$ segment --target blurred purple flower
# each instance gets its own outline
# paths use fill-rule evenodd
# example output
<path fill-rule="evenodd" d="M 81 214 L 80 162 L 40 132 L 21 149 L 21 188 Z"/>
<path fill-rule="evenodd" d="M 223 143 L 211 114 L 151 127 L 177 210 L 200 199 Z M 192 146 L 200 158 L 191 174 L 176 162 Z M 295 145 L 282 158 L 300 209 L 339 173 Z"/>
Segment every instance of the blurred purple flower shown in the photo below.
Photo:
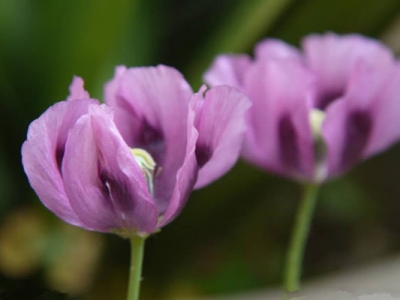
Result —
<path fill-rule="evenodd" d="M 221 55 L 216 58 L 212 66 L 205 74 L 205 81 L 211 85 L 226 84 L 236 87 L 246 92 L 253 104 L 248 116 L 248 129 L 243 154 L 248 161 L 282 175 L 313 182 L 319 182 L 343 173 L 359 161 L 386 149 L 400 138 L 400 68 L 391 51 L 378 41 L 354 34 L 342 36 L 330 33 L 323 35 L 312 35 L 305 38 L 302 44 L 302 52 L 278 40 L 270 39 L 264 40 L 255 47 L 255 59 L 245 55 Z"/>
<path fill-rule="evenodd" d="M 245 95 L 236 89 L 222 86 L 213 88 L 205 93 L 205 87 L 195 94 L 179 72 L 168 66 L 127 69 L 119 66 L 114 79 L 106 85 L 106 105 L 101 105 L 84 90 L 82 78 L 74 78 L 67 101 L 59 102 L 51 107 L 29 126 L 27 139 L 22 148 L 23 165 L 31 185 L 43 203 L 60 218 L 69 223 L 90 230 L 115 233 L 126 236 L 151 233 L 173 220 L 179 214 L 193 188 L 204 186 L 227 172 L 237 160 L 245 130 L 245 113 L 250 104 Z"/>

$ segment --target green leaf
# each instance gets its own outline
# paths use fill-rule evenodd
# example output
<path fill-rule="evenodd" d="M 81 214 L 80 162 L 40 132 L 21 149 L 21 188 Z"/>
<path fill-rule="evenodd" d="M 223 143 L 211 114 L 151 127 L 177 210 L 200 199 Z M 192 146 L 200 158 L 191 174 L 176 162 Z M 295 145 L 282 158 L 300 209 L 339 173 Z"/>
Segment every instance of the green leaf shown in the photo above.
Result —
<path fill-rule="evenodd" d="M 196 54 L 192 64 L 188 69 L 188 78 L 196 88 L 201 82 L 201 75 L 217 54 L 227 52 L 241 52 L 249 50 L 252 46 L 266 31 L 278 19 L 281 14 L 291 2 L 291 0 L 251 0 L 247 1 L 239 1 L 236 7 L 231 10 L 220 27 L 216 29 L 214 33 L 205 44 Z"/>
<path fill-rule="evenodd" d="M 346 0 L 329 1 L 311 0 L 306 1 L 297 2 L 285 16 L 277 23 L 275 28 L 269 33 L 273 36 L 276 36 L 292 43 L 298 43 L 300 38 L 310 33 L 331 31 L 341 33 L 347 33 L 351 32 L 369 35 L 376 35 L 393 19 L 395 12 L 399 10 L 400 6 L 400 2 L 396 0 L 383 0 L 379 1 L 369 0 L 354 0 L 350 1 Z"/>

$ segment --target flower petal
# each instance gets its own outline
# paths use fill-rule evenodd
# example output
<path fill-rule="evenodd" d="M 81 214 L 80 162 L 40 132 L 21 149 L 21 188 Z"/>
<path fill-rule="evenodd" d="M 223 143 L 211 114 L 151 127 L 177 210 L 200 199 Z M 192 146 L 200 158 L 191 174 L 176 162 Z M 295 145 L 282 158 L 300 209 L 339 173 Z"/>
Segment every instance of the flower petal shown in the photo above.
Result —
<path fill-rule="evenodd" d="M 345 92 L 350 74 L 358 62 L 363 61 L 370 69 L 383 70 L 391 66 L 394 61 L 393 55 L 388 48 L 383 45 L 378 41 L 353 34 L 351 35 L 341 36 L 331 33 L 323 35 L 311 35 L 305 38 L 302 43 L 305 57 L 308 67 L 317 74 L 319 82 L 319 94 L 317 106 L 324 109 L 334 100 L 342 96 Z"/>
<path fill-rule="evenodd" d="M 400 124 L 399 120 L 400 112 L 400 66 L 398 62 L 390 73 L 389 71 L 386 76 L 382 76 L 382 83 L 381 88 L 376 95 L 375 102 L 370 110 L 374 118 L 374 125 L 369 144 L 365 151 L 365 156 L 373 155 L 383 150 L 399 140 L 400 138 Z"/>
<path fill-rule="evenodd" d="M 346 121 L 348 117 L 349 111 L 348 106 L 346 102 L 343 98 L 339 98 L 327 108 L 326 112 L 326 116 L 322 126 L 322 132 L 324 140 L 327 145 L 327 168 L 326 177 L 331 177 L 335 176 L 344 170 L 342 165 L 344 149 L 346 141 Z"/>
<path fill-rule="evenodd" d="M 63 175 L 61 171 L 61 164 L 64 156 L 65 144 L 69 130 L 73 127 L 79 117 L 87 113 L 89 107 L 98 103 L 93 100 L 75 100 L 77 101 L 60 102 L 52 106 L 36 120 L 32 122 L 29 127 L 27 139 L 22 147 L 22 159 L 24 168 L 31 185 L 45 206 L 63 220 L 71 224 L 86 228 L 85 225 L 72 209 L 64 190 L 63 179 Z"/>
<path fill-rule="evenodd" d="M 100 158 L 100 164 L 105 178 L 110 186 L 110 194 L 115 207 L 121 218 L 125 223 L 126 228 L 136 228 L 141 232 L 145 232 L 149 233 L 153 232 L 157 223 L 158 215 L 157 209 L 153 201 L 147 181 L 139 166 L 133 156 L 130 149 L 124 141 L 111 117 L 107 116 L 108 112 L 103 112 L 109 108 L 103 107 L 102 110 L 98 109 L 92 109 L 92 123 L 94 135 Z"/>
<path fill-rule="evenodd" d="M 94 230 L 104 232 L 121 229 L 133 229 L 142 232 L 153 232 L 157 221 L 157 212 L 150 195 L 143 174 L 130 152 L 129 148 L 123 140 L 111 119 L 111 113 L 104 107 L 96 107 L 91 109 L 90 114 L 81 117 L 70 133 L 67 141 L 63 169 L 65 188 L 72 207 L 84 222 Z"/>
<path fill-rule="evenodd" d="M 119 68 L 115 78 L 106 86 L 106 103 L 115 108 L 115 116 L 116 124 L 129 146 L 142 148 L 150 153 L 156 162 L 159 172 L 155 179 L 154 191 L 156 204 L 161 213 L 165 211 L 174 189 L 178 170 L 183 164 L 185 159 L 187 142 L 187 118 L 189 103 L 192 93 L 191 88 L 180 73 L 172 68 L 160 65 L 156 67 L 138 68 L 127 69 Z"/>
<path fill-rule="evenodd" d="M 399 68 L 393 68 L 387 71 L 379 71 L 371 70 L 365 63 L 360 61 L 356 66 L 350 76 L 348 91 L 343 97 L 329 107 L 326 112 L 326 117 L 323 127 L 323 135 L 328 145 L 329 157 L 329 176 L 335 176 L 347 170 L 360 160 L 381 151 L 397 140 L 400 136 L 400 127 L 395 125 L 400 113 L 400 72 Z"/>
<path fill-rule="evenodd" d="M 243 89 L 243 85 L 244 77 L 245 72 L 251 64 L 251 58 L 247 55 L 218 55 L 211 66 L 204 75 L 204 81 L 208 84 L 212 86 L 221 85 L 229 85 L 235 87 L 239 89 Z"/>
<path fill-rule="evenodd" d="M 74 77 L 69 89 L 70 90 L 70 94 L 67 99 L 67 101 L 74 100 L 90 99 L 89 93 L 84 89 L 84 82 L 82 78 L 75 76 Z"/>
<path fill-rule="evenodd" d="M 158 226 L 159 228 L 164 226 L 176 218 L 182 210 L 188 199 L 197 179 L 198 169 L 195 150 L 196 150 L 196 142 L 198 138 L 198 133 L 194 126 L 195 112 L 191 107 L 188 112 L 187 133 L 187 144 L 185 150 L 185 159 L 181 167 L 176 174 L 176 183 L 172 195 L 165 212 L 160 221 Z"/>
<path fill-rule="evenodd" d="M 245 120 L 245 116 L 250 105 L 250 102 L 245 94 L 233 88 L 226 86 L 217 86 L 206 92 L 205 97 L 203 96 L 204 88 L 192 98 L 193 104 L 197 109 L 196 114 L 195 125 L 199 133 L 196 148 L 196 155 L 199 167 L 199 175 L 195 187 L 198 188 L 202 187 L 217 179 L 227 172 L 236 162 L 241 151 L 246 127 Z"/>
<path fill-rule="evenodd" d="M 296 48 L 289 45 L 277 39 L 265 39 L 256 45 L 254 52 L 256 61 L 267 59 L 292 59 L 300 61 L 302 60 L 300 53 Z"/>
<path fill-rule="evenodd" d="M 296 61 L 284 59 L 280 60 L 273 59 L 264 61 L 254 65 L 246 74 L 246 90 L 253 104 L 250 110 L 249 119 L 249 127 L 244 150 L 244 157 L 250 161 L 278 173 L 298 177 L 304 177 L 311 178 L 313 173 L 313 142 L 309 122 L 309 114 L 312 104 L 314 77 Z"/>
<path fill-rule="evenodd" d="M 371 141 L 371 136 L 376 125 L 376 120 L 375 115 L 383 99 L 381 94 L 382 88 L 386 85 L 389 73 L 387 72 L 373 72 L 364 61 L 358 62 L 349 76 L 348 88 L 345 95 L 327 108 L 325 121 L 322 128 L 324 138 L 328 146 L 328 168 L 329 176 L 334 176 L 344 172 L 365 156 L 366 151 Z"/>

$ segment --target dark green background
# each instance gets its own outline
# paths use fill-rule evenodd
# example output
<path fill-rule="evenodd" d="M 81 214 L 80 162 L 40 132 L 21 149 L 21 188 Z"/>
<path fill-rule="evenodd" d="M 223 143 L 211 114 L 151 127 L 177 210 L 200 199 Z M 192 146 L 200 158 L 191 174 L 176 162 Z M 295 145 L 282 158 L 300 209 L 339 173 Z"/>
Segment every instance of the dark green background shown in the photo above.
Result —
<path fill-rule="evenodd" d="M 102 99 L 102 85 L 113 76 L 114 65 L 141 66 L 163 63 L 179 68 L 196 90 L 201 82 L 201 76 L 216 54 L 223 52 L 251 52 L 255 43 L 265 37 L 276 37 L 297 45 L 303 36 L 315 32 L 359 33 L 382 39 L 394 46 L 400 38 L 387 33 L 396 30 L 395 21 L 400 15 L 400 2 L 396 0 L 342 0 L 332 1 L 310 0 L 301 1 L 279 0 L 185 0 L 115 0 L 111 1 L 93 0 L 0 0 L 0 227 L 0 243 L 8 243 L 11 234 L 8 224 L 22 212 L 28 211 L 44 222 L 45 233 L 36 238 L 34 233 L 20 233 L 19 247 L 31 247 L 39 239 L 44 246 L 30 269 L 23 273 L 4 271 L 0 262 L 0 293 L 15 294 L 28 291 L 33 299 L 62 299 L 67 296 L 49 292 L 53 288 L 48 271 L 49 265 L 61 262 L 66 241 L 62 223 L 45 210 L 29 186 L 20 162 L 20 148 L 25 138 L 28 125 L 53 103 L 65 99 L 73 74 L 84 78 L 87 90 L 95 97 Z M 285 251 L 301 189 L 297 184 L 261 171 L 240 161 L 228 175 L 202 190 L 193 193 L 189 202 L 179 218 L 147 241 L 144 268 L 143 299 L 159 299 L 221 294 L 277 286 L 281 281 Z M 396 146 L 384 154 L 363 163 L 341 178 L 325 185 L 322 189 L 307 248 L 304 273 L 306 279 L 365 264 L 400 252 L 400 147 Z M 124 299 L 129 259 L 128 242 L 113 236 L 93 234 L 103 242 L 100 260 L 95 264 L 91 283 L 75 291 L 76 299 Z M 32 219 L 22 217 L 22 223 L 29 223 Z M 65 270 L 73 272 L 73 266 L 67 265 Z M 74 236 L 68 243 L 74 244 Z"/>

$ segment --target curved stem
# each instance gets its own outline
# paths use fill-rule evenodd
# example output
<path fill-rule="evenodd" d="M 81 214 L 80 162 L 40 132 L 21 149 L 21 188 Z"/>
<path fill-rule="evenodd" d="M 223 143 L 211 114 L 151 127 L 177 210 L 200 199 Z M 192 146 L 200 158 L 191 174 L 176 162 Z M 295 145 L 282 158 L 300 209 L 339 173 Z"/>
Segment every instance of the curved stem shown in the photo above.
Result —
<path fill-rule="evenodd" d="M 302 264 L 306 242 L 308 237 L 309 230 L 312 218 L 316 203 L 319 185 L 308 184 L 304 186 L 304 194 L 300 204 L 296 217 L 291 238 L 286 260 L 286 265 L 284 277 L 284 286 L 287 291 L 290 292 L 296 291 L 300 289 L 300 285 L 302 269 Z"/>
<path fill-rule="evenodd" d="M 131 258 L 130 267 L 129 284 L 127 300 L 137 300 L 139 299 L 142 268 L 143 257 L 144 249 L 145 237 L 135 236 L 130 238 L 131 246 Z"/>

